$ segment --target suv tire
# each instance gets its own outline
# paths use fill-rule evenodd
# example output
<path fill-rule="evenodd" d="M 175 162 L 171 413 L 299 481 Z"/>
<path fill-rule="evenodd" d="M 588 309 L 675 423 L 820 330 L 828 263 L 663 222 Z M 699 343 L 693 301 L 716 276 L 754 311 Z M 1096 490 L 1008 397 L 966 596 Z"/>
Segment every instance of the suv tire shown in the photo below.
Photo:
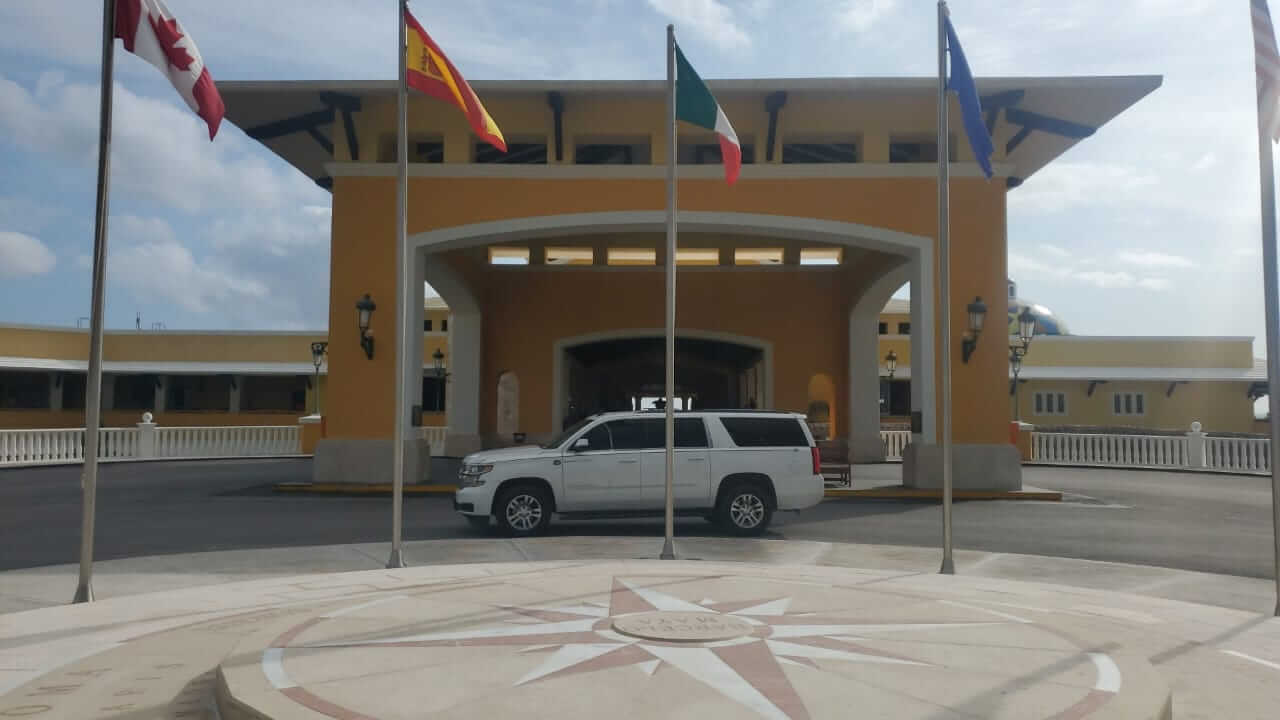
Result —
<path fill-rule="evenodd" d="M 507 535 L 513 537 L 526 537 L 540 534 L 545 531 L 551 522 L 552 504 L 551 499 L 546 490 L 536 485 L 522 484 L 504 488 L 499 492 L 494 508 L 494 514 L 499 528 Z"/>
<path fill-rule="evenodd" d="M 770 495 L 759 483 L 749 482 L 736 485 L 724 493 L 716 509 L 716 516 L 720 525 L 732 534 L 740 536 L 757 536 L 763 534 L 769 525 L 774 511 Z"/>

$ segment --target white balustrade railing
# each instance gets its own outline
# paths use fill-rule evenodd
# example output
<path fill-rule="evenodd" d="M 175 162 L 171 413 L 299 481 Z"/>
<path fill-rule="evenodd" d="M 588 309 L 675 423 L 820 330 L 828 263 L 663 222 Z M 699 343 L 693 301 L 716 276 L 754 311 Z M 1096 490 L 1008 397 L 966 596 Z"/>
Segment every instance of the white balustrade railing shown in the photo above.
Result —
<path fill-rule="evenodd" d="M 1193 423 L 1191 432 L 1180 435 L 1138 435 L 1058 432 L 1031 432 L 1031 462 L 1040 464 L 1235 471 L 1265 473 L 1270 471 L 1271 454 L 1269 440 L 1262 438 L 1211 437 L 1202 431 L 1199 423 Z"/>
<path fill-rule="evenodd" d="M 173 427 L 155 428 L 155 457 L 168 458 L 224 457 L 249 457 L 299 454 L 299 426 L 231 426 L 227 427 Z"/>
<path fill-rule="evenodd" d="M 448 431 L 448 427 L 444 426 L 426 426 L 418 428 L 418 438 L 429 442 L 431 456 L 440 456 L 445 452 L 446 442 Z"/>
<path fill-rule="evenodd" d="M 128 428 L 103 428 L 99 429 L 98 456 L 99 461 L 195 458 L 286 456 L 300 454 L 300 426 L 165 427 L 157 427 L 154 423 L 144 422 Z M 64 429 L 0 429 L 0 467 L 82 463 L 84 458 L 84 428 L 68 428 Z"/>
<path fill-rule="evenodd" d="M 882 441 L 884 445 L 885 460 L 901 460 L 906 447 L 910 444 L 911 438 L 911 434 L 910 430 L 881 430 L 880 433 Z"/>
<path fill-rule="evenodd" d="M 1270 443 L 1268 439 L 1257 438 L 1208 437 L 1205 443 L 1205 466 L 1211 469 L 1258 472 L 1270 472 L 1271 464 Z"/>

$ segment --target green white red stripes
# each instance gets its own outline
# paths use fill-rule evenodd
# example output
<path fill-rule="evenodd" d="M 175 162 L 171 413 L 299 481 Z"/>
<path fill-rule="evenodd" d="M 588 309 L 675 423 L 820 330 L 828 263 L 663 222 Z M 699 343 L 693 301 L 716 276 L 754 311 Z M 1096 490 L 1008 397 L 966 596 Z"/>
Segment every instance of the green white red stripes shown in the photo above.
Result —
<path fill-rule="evenodd" d="M 703 81 L 693 69 L 677 44 L 676 49 L 677 72 L 676 85 L 676 115 L 678 119 L 715 132 L 720 145 L 726 180 L 731 186 L 737 180 L 741 167 L 741 148 L 737 135 L 717 102 Z"/>

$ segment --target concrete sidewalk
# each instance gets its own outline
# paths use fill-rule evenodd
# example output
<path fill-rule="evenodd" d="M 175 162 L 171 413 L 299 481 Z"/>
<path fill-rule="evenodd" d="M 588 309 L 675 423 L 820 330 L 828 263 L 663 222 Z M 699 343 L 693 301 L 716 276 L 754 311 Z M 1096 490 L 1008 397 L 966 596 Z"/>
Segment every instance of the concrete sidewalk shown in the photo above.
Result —
<path fill-rule="evenodd" d="M 1121 592 L 1270 614 L 1276 604 L 1271 580 L 1185 571 L 1158 567 L 1041 556 L 956 550 L 957 575 L 997 579 L 1044 582 L 1089 589 Z M 100 599 L 250 580 L 383 568 L 390 551 L 387 543 L 360 544 L 242 550 L 143 557 L 97 562 L 93 588 Z M 897 570 L 928 574 L 938 572 L 940 550 L 918 547 L 731 538 L 691 537 L 676 539 L 681 559 Z M 554 537 L 516 540 L 486 538 L 405 542 L 405 556 L 410 565 L 657 558 L 662 540 L 643 537 Z M 79 566 L 71 564 L 0 572 L 0 613 L 67 604 L 75 590 Z"/>
<path fill-rule="evenodd" d="M 510 717 L 521 707 L 560 718 L 597 717 L 606 705 L 620 718 L 696 717 L 831 717 L 852 706 L 882 718 L 1153 718 L 1273 718 L 1280 699 L 1280 619 L 1272 618 L 1268 582 L 1151 568 L 1017 555 L 957 552 L 957 576 L 938 575 L 936 550 L 791 541 L 696 538 L 677 540 L 678 562 L 655 561 L 660 539 L 590 537 L 414 542 L 405 549 L 415 568 L 385 570 L 386 545 L 372 544 L 210 553 L 103 562 L 96 577 L 99 602 L 0 615 L 0 715 L 82 719 L 398 717 Z M 75 585 L 74 566 L 0 573 L 6 603 L 63 603 Z M 1248 606 L 1248 611 L 1172 600 L 1178 596 Z"/>

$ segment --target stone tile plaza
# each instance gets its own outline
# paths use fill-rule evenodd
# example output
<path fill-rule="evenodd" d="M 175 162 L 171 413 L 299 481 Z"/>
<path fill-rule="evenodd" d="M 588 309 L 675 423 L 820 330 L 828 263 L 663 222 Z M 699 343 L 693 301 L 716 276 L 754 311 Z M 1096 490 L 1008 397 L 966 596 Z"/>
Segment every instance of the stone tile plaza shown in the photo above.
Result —
<path fill-rule="evenodd" d="M 1280 388 L 1280 322 L 1272 150 L 1280 138 L 1280 55 L 1265 0 L 1228 8 L 1069 0 L 1053 10 L 1020 3 L 672 0 L 340 4 L 103 0 L 74 15 L 36 3 L 0 8 L 0 185 L 0 719 L 741 718 L 1243 719 L 1280 717 L 1280 427 L 1269 405 Z"/>

